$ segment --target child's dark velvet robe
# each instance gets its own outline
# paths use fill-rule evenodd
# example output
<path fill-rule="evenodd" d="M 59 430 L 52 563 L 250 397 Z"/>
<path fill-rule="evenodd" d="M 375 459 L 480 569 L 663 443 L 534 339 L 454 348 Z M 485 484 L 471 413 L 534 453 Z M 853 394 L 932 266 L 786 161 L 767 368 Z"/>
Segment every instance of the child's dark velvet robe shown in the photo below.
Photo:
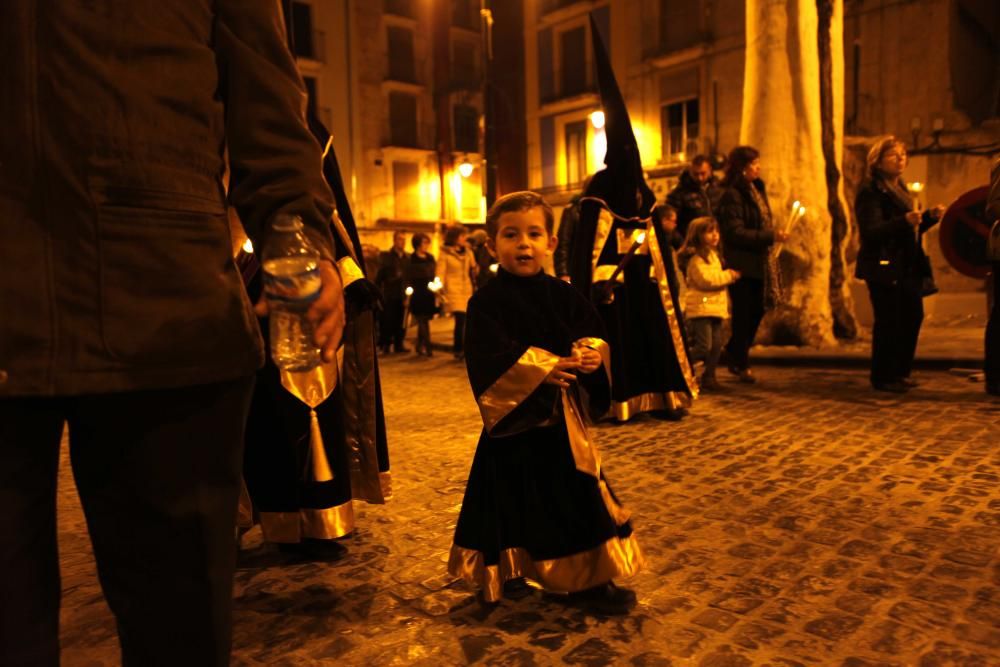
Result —
<path fill-rule="evenodd" d="M 482 413 L 485 426 L 473 461 L 451 553 L 449 571 L 482 589 L 486 600 L 499 600 L 504 580 L 525 577 L 553 592 L 574 592 L 636 573 L 642 560 L 627 514 L 609 489 L 600 470 L 600 460 L 589 441 L 581 412 L 602 416 L 610 404 L 609 357 L 599 316 L 580 294 L 568 284 L 544 274 L 524 278 L 502 271 L 473 297 L 468 308 L 466 360 L 471 384 Z M 575 343 L 601 352 L 605 366 L 590 374 L 578 374 L 578 386 L 566 391 L 542 382 L 560 357 L 570 356 Z"/>

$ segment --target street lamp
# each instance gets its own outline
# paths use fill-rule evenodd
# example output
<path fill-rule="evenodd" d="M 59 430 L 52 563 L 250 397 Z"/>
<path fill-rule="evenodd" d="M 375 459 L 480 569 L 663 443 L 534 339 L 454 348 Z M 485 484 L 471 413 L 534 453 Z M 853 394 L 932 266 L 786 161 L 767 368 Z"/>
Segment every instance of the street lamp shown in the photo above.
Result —
<path fill-rule="evenodd" d="M 590 121 L 594 129 L 600 130 L 605 127 L 605 115 L 602 110 L 593 111 L 589 116 Z"/>
<path fill-rule="evenodd" d="M 458 171 L 462 178 L 469 178 L 472 174 L 474 169 L 473 165 L 466 156 L 458 166 Z"/>

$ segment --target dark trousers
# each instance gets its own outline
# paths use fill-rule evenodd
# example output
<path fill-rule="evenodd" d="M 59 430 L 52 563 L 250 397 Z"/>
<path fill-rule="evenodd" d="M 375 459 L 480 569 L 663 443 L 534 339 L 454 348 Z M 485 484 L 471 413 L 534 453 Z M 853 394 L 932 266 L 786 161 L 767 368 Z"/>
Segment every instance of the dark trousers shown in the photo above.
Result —
<path fill-rule="evenodd" d="M 874 319 L 872 337 L 871 384 L 886 384 L 909 377 L 915 355 L 919 333 L 923 317 L 923 304 L 919 286 L 907 285 L 890 285 L 866 281 L 872 305 Z"/>
<path fill-rule="evenodd" d="M 721 333 L 722 329 L 722 319 L 718 317 L 695 317 L 687 321 L 691 344 L 691 361 L 703 361 L 705 365 L 703 373 L 707 377 L 714 377 L 722 347 Z"/>
<path fill-rule="evenodd" d="M 985 333 L 985 355 L 984 366 L 987 385 L 996 388 L 1000 387 L 1000 262 L 992 262 L 993 285 L 991 310 Z"/>
<path fill-rule="evenodd" d="M 398 351 L 404 347 L 404 300 L 398 299 L 386 298 L 379 323 L 379 346 L 384 349 L 392 346 Z"/>
<path fill-rule="evenodd" d="M 454 351 L 457 355 L 464 351 L 464 341 L 466 317 L 466 312 L 453 312 L 454 320 Z"/>
<path fill-rule="evenodd" d="M 732 305 L 731 336 L 726 347 L 727 360 L 730 367 L 738 369 L 749 368 L 749 352 L 764 314 L 764 281 L 744 276 L 728 287 Z"/>
<path fill-rule="evenodd" d="M 429 323 L 431 319 L 431 315 L 413 315 L 417 322 L 417 335 L 415 348 L 417 353 L 431 353 L 431 343 Z"/>
<path fill-rule="evenodd" d="M 63 423 L 68 421 L 72 469 L 89 530 L 102 590 L 116 618 L 124 665 L 227 665 L 230 655 L 235 518 L 239 492 L 243 431 L 253 383 L 252 378 L 195 387 L 73 397 L 9 398 L 0 402 L 0 665 L 58 665 L 59 657 L 60 572 L 57 546 L 56 493 Z"/>

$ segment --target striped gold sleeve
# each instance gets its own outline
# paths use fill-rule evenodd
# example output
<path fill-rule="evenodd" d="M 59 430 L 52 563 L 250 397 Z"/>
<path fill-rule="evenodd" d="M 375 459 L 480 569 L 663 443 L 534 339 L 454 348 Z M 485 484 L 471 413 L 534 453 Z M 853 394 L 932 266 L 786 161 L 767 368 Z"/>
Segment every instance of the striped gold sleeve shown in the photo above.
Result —
<path fill-rule="evenodd" d="M 487 432 L 491 431 L 499 422 L 533 393 L 557 364 L 560 357 L 538 347 L 529 347 L 513 365 L 492 385 L 479 396 L 477 400 Z"/>

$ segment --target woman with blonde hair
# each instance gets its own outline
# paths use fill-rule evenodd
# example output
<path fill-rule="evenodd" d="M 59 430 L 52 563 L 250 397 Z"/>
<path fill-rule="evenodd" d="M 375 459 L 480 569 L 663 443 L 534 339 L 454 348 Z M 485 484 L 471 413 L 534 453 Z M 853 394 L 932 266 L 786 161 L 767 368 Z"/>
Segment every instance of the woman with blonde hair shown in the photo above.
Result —
<path fill-rule="evenodd" d="M 876 141 L 867 156 L 866 177 L 856 197 L 855 210 L 861 241 L 856 268 L 856 277 L 865 281 L 869 291 L 874 317 L 872 337 L 871 384 L 875 390 L 902 394 L 917 384 L 909 379 L 923 316 L 922 285 L 930 276 L 930 265 L 921 245 L 921 234 L 939 221 L 945 209 L 941 205 L 921 213 L 916 198 L 908 189 L 902 177 L 907 161 L 907 151 L 903 142 L 890 135 Z"/>
<path fill-rule="evenodd" d="M 466 246 L 467 229 L 462 224 L 453 224 L 446 229 L 438 275 L 443 286 L 439 293 L 442 297 L 445 311 L 454 317 L 454 327 L 453 350 L 456 359 L 462 359 L 464 355 L 464 335 L 467 306 L 474 290 L 474 278 L 476 266 L 473 254 Z"/>

